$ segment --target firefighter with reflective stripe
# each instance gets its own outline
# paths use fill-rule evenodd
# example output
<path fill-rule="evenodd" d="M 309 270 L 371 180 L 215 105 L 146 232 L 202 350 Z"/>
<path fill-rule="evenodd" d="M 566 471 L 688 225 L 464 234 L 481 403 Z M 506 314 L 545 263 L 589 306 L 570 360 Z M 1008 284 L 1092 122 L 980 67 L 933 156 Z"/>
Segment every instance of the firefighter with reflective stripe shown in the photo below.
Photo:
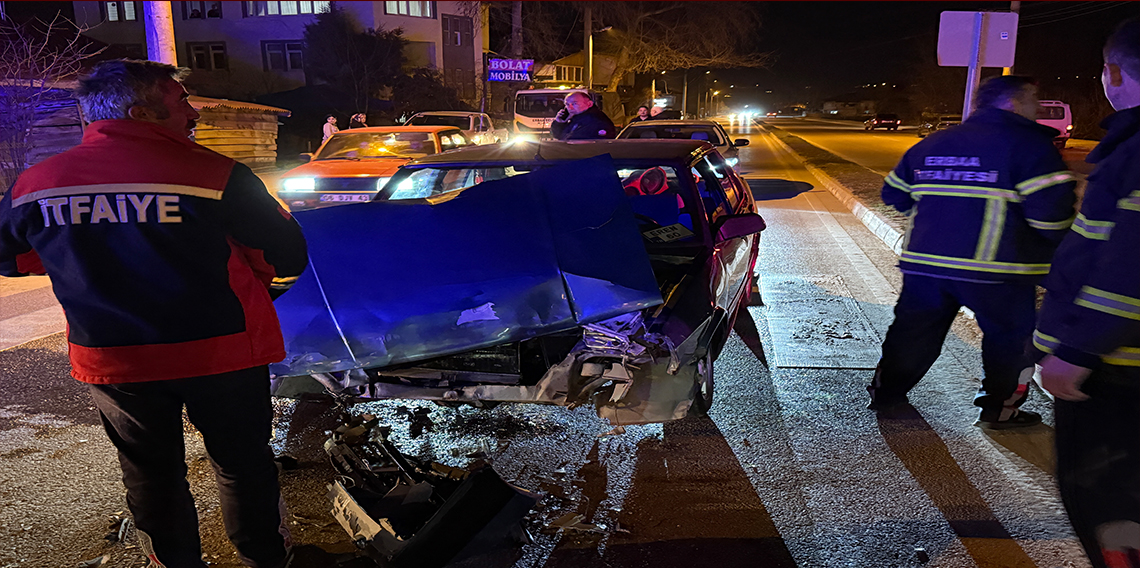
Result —
<path fill-rule="evenodd" d="M 272 300 L 295 282 L 307 264 L 306 242 L 297 224 L 248 167 L 188 140 L 199 117 L 180 81 L 187 70 L 155 62 L 122 60 L 100 63 L 80 84 L 77 95 L 88 124 L 80 144 L 27 170 L 0 201 L 0 274 L 11 277 L 45 272 L 66 315 L 72 375 L 87 384 L 108 435 L 118 451 L 128 503 L 151 566 L 203 568 L 197 514 L 186 478 L 182 409 L 201 434 L 216 474 L 226 530 L 245 564 L 260 567 L 284 566 L 290 543 L 270 440 L 273 409 L 269 395 L 268 364 L 284 358 L 283 340 Z"/>
<path fill-rule="evenodd" d="M 978 89 L 974 113 L 962 125 L 936 133 L 912 147 L 884 181 L 882 200 L 910 217 L 899 261 L 904 279 L 893 322 L 885 338 L 881 358 L 870 387 L 871 408 L 886 416 L 908 403 L 907 394 L 930 369 L 961 306 L 972 309 L 983 333 L 982 352 L 984 378 L 973 403 L 981 409 L 975 425 L 996 429 L 1033 425 L 1041 420 L 1038 414 L 1018 409 L 1025 400 L 1033 366 L 1026 350 L 1035 320 L 1035 284 L 1047 273 L 1053 251 L 1072 224 L 1075 182 L 1052 143 L 1056 130 L 1036 124 L 1037 90 L 1033 81 L 1021 76 L 992 77 Z"/>
<path fill-rule="evenodd" d="M 1140 19 L 1133 19 L 1120 26 L 1105 45 L 1102 84 L 1115 112 L 1100 124 L 1108 132 L 1086 160 L 1097 165 L 1088 180 L 1077 222 L 1061 244 L 1045 285 L 1047 289 L 1033 343 L 1046 356 L 1040 361 L 1042 385 L 1056 397 L 1055 412 L 1057 475 L 1062 498 L 1074 527 L 1094 567 L 1140 568 Z"/>

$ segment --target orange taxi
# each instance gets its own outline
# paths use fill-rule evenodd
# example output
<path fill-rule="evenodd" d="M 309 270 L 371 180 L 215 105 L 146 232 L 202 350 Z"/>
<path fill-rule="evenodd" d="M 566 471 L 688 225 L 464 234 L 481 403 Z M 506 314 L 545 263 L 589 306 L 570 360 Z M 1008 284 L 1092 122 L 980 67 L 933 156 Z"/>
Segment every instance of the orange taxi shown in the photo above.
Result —
<path fill-rule="evenodd" d="M 330 137 L 311 157 L 311 161 L 286 172 L 282 178 L 278 198 L 294 211 L 355 202 L 370 201 L 400 167 L 411 160 L 468 145 L 469 141 L 458 128 L 445 126 L 396 126 L 392 127 L 372 127 L 343 130 Z"/>

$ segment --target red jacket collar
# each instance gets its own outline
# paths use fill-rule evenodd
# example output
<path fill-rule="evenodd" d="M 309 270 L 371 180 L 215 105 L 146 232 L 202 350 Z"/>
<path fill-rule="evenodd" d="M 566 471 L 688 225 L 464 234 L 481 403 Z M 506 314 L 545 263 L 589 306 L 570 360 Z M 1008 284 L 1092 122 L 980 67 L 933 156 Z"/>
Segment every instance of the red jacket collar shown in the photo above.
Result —
<path fill-rule="evenodd" d="M 81 144 L 87 144 L 98 143 L 103 141 L 126 138 L 133 138 L 157 141 L 171 141 L 189 147 L 199 146 L 196 142 L 186 137 L 182 137 L 172 131 L 153 123 L 140 120 L 128 119 L 108 119 L 90 123 L 84 131 Z"/>

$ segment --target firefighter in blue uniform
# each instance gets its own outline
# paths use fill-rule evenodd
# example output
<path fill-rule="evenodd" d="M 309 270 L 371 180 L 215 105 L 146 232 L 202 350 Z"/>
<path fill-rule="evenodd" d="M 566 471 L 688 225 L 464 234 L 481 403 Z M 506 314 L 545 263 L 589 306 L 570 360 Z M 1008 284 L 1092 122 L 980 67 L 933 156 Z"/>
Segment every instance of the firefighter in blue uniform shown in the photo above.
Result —
<path fill-rule="evenodd" d="M 1104 49 L 1105 67 L 1101 78 L 1106 95 L 1116 111 L 1100 124 L 1108 132 L 1086 159 L 1097 166 L 1089 178 L 1079 215 L 1058 250 L 1046 284 L 1047 292 L 1033 340 L 1036 348 L 1048 354 L 1041 362 L 1042 385 L 1056 396 L 1055 415 L 1058 479 L 1061 495 L 1071 521 L 1094 567 L 1140 568 L 1140 18 L 1123 23 L 1110 38 Z"/>
<path fill-rule="evenodd" d="M 907 403 L 907 392 L 919 382 L 939 356 L 944 339 L 962 305 L 974 311 L 983 334 L 982 349 L 984 379 L 973 404 L 981 408 L 976 426 L 996 429 L 1026 426 L 1041 422 L 1038 414 L 1018 409 L 1024 401 L 1033 366 L 1027 348 L 1035 320 L 1035 284 L 1048 273 L 1052 254 L 1072 223 L 1075 181 L 1051 142 L 1058 131 L 1035 123 L 1038 91 L 1032 79 L 1015 76 L 992 77 L 978 88 L 974 112 L 962 125 L 935 134 L 911 148 L 884 181 L 882 200 L 911 217 L 899 261 L 904 280 L 892 323 L 882 346 L 882 356 L 870 387 L 872 409 L 887 417 Z"/>

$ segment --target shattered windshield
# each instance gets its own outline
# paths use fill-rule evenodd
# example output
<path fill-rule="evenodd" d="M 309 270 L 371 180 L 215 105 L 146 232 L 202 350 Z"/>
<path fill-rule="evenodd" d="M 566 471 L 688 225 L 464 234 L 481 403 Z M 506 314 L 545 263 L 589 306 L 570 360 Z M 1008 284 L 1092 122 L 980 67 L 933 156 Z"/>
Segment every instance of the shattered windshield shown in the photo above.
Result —
<path fill-rule="evenodd" d="M 437 153 L 437 149 L 431 133 L 421 132 L 389 132 L 345 133 L 335 134 L 320 150 L 313 160 L 344 159 L 394 158 L 417 158 Z"/>

